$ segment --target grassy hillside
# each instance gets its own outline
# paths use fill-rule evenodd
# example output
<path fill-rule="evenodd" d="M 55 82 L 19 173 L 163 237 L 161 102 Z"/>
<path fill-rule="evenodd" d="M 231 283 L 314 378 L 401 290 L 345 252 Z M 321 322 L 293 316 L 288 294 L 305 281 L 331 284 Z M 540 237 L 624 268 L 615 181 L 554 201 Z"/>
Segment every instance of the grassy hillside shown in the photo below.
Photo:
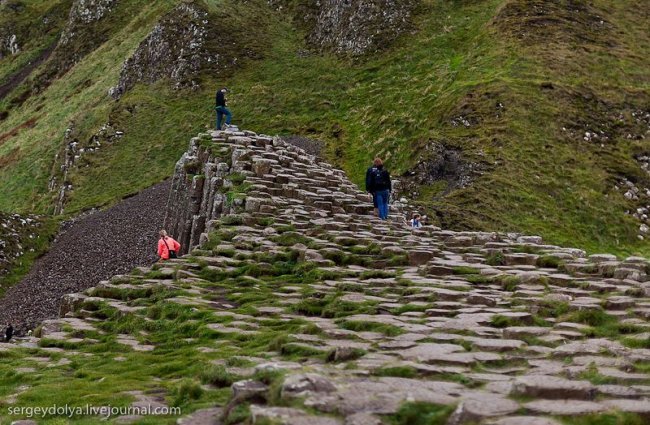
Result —
<path fill-rule="evenodd" d="M 650 36 L 647 32 L 648 13 L 641 0 L 559 1 L 482 0 L 478 2 L 424 0 L 415 16 L 414 30 L 380 52 L 355 59 L 316 53 L 305 46 L 303 29 L 290 19 L 291 12 L 272 13 L 257 2 L 209 2 L 232 23 L 252 29 L 264 22 L 263 41 L 272 45 L 259 60 L 246 62 L 234 73 L 204 76 L 203 89 L 195 91 L 171 90 L 165 82 L 135 88 L 116 103 L 106 95 L 109 88 L 117 83 L 122 63 L 175 1 L 152 3 L 122 2 L 134 12 L 132 21 L 112 29 L 109 39 L 41 93 L 33 94 L 18 108 L 10 104 L 18 89 L 0 102 L 0 109 L 10 113 L 0 124 L 0 210 L 49 212 L 54 196 L 46 188 L 55 154 L 61 150 L 64 131 L 72 121 L 80 140 L 88 139 L 107 121 L 126 133 L 119 141 L 87 156 L 69 178 L 74 187 L 65 211 L 72 213 L 92 206 L 105 205 L 166 177 L 191 136 L 212 123 L 212 91 L 218 84 L 232 87 L 231 104 L 238 125 L 265 133 L 303 134 L 327 141 L 327 156 L 360 183 L 367 163 L 377 154 L 384 156 L 395 175 L 436 160 L 434 145 L 458 152 L 468 170 L 466 187 L 453 188 L 441 181 L 412 178 L 413 185 L 426 181 L 418 190 L 417 199 L 444 227 L 518 231 L 540 234 L 552 242 L 582 246 L 591 251 L 650 254 L 646 241 L 637 240 L 639 223 L 624 212 L 637 206 L 613 187 L 623 176 L 643 188 L 650 180 L 635 161 L 633 155 L 650 151 L 646 123 L 637 119 L 636 113 L 650 110 L 649 81 Z M 0 61 L 0 79 L 26 59 L 20 56 Z M 599 140 L 584 140 L 585 132 L 603 134 Z"/>

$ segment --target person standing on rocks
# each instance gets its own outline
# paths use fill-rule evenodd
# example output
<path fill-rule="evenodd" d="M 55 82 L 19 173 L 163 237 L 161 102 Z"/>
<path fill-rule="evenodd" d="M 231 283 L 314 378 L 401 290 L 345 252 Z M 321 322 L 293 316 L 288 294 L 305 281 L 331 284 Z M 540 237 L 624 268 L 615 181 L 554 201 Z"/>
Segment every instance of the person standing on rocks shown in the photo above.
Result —
<path fill-rule="evenodd" d="M 375 158 L 373 162 L 373 166 L 368 169 L 366 175 L 366 191 L 373 195 L 373 203 L 377 209 L 379 218 L 383 220 L 387 219 L 388 215 L 388 205 L 392 186 L 389 172 L 384 169 L 383 162 L 380 158 Z"/>
<path fill-rule="evenodd" d="M 228 90 L 225 86 L 217 91 L 216 96 L 216 129 L 221 130 L 223 116 L 226 115 L 225 126 L 226 130 L 230 126 L 232 118 L 232 114 L 230 110 L 226 106 L 226 98 L 225 96 Z"/>
<path fill-rule="evenodd" d="M 176 258 L 181 246 L 179 242 L 168 236 L 166 230 L 160 230 L 159 234 L 160 238 L 158 242 L 158 255 L 161 261 L 167 260 L 171 258 Z"/>
<path fill-rule="evenodd" d="M 14 330 L 13 326 L 9 323 L 8 325 L 7 323 L 7 328 L 5 329 L 4 340 L 5 342 L 9 342 L 13 336 L 14 332 Z"/>
<path fill-rule="evenodd" d="M 373 207 L 374 209 L 373 211 L 375 216 L 378 216 L 378 206 L 377 201 L 376 194 L 372 187 L 372 173 L 375 166 L 374 164 L 366 170 L 366 176 L 365 180 L 366 188 L 366 192 L 372 196 Z"/>

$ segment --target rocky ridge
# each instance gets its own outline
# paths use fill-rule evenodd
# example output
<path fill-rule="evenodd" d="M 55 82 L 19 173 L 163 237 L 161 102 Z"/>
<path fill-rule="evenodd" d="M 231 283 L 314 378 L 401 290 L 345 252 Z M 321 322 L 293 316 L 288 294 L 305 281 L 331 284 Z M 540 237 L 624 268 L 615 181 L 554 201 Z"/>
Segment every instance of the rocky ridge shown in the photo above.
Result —
<path fill-rule="evenodd" d="M 16 34 L 12 34 L 4 37 L 0 37 L 0 59 L 6 56 L 13 55 L 17 54 L 20 50 Z"/>
<path fill-rule="evenodd" d="M 355 0 L 350 1 L 334 0 L 308 1 L 298 5 L 284 0 L 267 0 L 270 4 L 278 9 L 289 9 L 301 25 L 307 29 L 306 41 L 312 46 L 322 51 L 330 51 L 340 54 L 348 54 L 356 56 L 384 49 L 401 34 L 412 28 L 411 19 L 419 2 L 415 0 L 373 0 L 369 1 Z"/>
<path fill-rule="evenodd" d="M 192 79 L 198 77 L 200 69 L 210 64 L 217 65 L 221 62 L 220 54 L 208 51 L 206 47 L 206 39 L 215 35 L 215 29 L 209 26 L 208 13 L 193 4 L 182 3 L 161 20 L 155 27 L 130 58 L 124 63 L 118 84 L 110 90 L 110 95 L 115 98 L 119 98 L 122 94 L 139 82 L 150 84 L 164 78 L 169 78 L 175 88 L 184 87 L 195 87 L 198 83 Z"/>
<path fill-rule="evenodd" d="M 60 319 L 45 320 L 35 336 L 12 349 L 42 348 L 48 367 L 68 369 L 66 361 L 50 359 L 56 347 L 76 347 L 62 352 L 66 360 L 83 361 L 84 352 L 111 336 L 110 356 L 163 356 L 171 346 L 189 350 L 187 362 L 200 362 L 215 374 L 201 374 L 205 392 L 231 386 L 229 404 L 201 410 L 177 421 L 194 424 L 232 422 L 333 425 L 383 424 L 418 401 L 437 408 L 449 424 L 560 424 L 558 418 L 624 412 L 644 418 L 650 417 L 650 351 L 647 347 L 650 312 L 650 261 L 635 256 L 622 261 L 608 254 L 587 255 L 581 250 L 544 244 L 540 237 L 488 232 L 452 232 L 433 227 L 409 230 L 398 210 L 384 223 L 373 217 L 367 196 L 356 189 L 343 173 L 279 139 L 243 131 L 207 133 L 191 140 L 189 150 L 177 164 L 170 194 L 166 222 L 192 254 L 153 268 L 140 268 L 63 298 Z M 147 401 L 168 407 L 173 396 L 157 376 L 146 376 L 149 392 L 128 391 L 134 406 Z M 171 311 L 192 313 L 174 335 L 164 334 L 175 324 Z M 141 417 L 123 417 L 120 423 L 137 422 Z"/>
<path fill-rule="evenodd" d="M 9 271 L 10 266 L 22 256 L 26 250 L 31 250 L 29 242 L 38 237 L 38 228 L 40 225 L 40 218 L 35 216 L 21 216 L 17 214 L 0 214 L 0 279 Z"/>

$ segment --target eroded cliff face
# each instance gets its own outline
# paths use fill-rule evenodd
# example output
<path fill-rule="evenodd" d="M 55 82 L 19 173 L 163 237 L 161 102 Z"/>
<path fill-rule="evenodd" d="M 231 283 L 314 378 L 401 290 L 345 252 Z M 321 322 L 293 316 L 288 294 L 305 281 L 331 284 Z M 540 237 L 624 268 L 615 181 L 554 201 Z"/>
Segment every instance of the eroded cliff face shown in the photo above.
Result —
<path fill-rule="evenodd" d="M 150 84 L 167 79 L 173 88 L 199 88 L 201 76 L 210 76 L 210 82 L 225 76 L 247 59 L 260 59 L 269 46 L 268 40 L 263 36 L 267 23 L 262 20 L 245 29 L 237 22 L 241 17 L 236 16 L 237 11 L 231 6 L 211 13 L 201 2 L 180 4 L 162 18 L 145 39 L 140 44 L 132 56 L 124 62 L 119 81 L 110 91 L 111 96 L 117 99 L 138 83 Z M 268 13 L 268 6 L 261 4 L 250 4 L 251 8 L 265 8 L 262 13 Z"/>
<path fill-rule="evenodd" d="M 212 64 L 216 65 L 219 61 L 220 57 L 218 53 L 209 51 L 206 47 L 207 38 L 215 36 L 208 17 L 208 13 L 194 4 L 181 4 L 159 22 L 130 58 L 126 60 L 123 66 L 118 84 L 110 91 L 113 97 L 118 98 L 137 83 L 153 83 L 164 78 L 169 78 L 175 88 L 186 86 L 192 87 L 197 85 L 196 78 L 201 69 Z"/>
<path fill-rule="evenodd" d="M 106 25 L 99 24 L 117 10 L 121 0 L 75 0 L 70 9 L 68 20 L 62 32 L 49 65 L 48 72 L 44 74 L 49 78 L 62 75 L 69 70 L 72 66 L 107 40 L 109 31 Z"/>
<path fill-rule="evenodd" d="M 292 10 L 296 21 L 300 22 L 307 31 L 306 40 L 318 50 L 331 51 L 341 54 L 359 55 L 379 50 L 387 46 L 401 34 L 409 30 L 412 26 L 411 19 L 419 2 L 418 0 L 312 0 L 298 4 L 285 0 L 270 0 L 269 3 L 279 9 Z"/>

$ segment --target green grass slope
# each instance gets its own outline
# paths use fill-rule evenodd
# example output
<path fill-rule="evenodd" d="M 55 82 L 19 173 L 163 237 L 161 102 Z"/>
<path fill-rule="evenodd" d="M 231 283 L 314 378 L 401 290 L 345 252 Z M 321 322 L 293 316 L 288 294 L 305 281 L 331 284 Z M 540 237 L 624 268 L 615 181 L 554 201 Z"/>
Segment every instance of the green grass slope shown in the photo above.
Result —
<path fill-rule="evenodd" d="M 551 242 L 582 246 L 589 250 L 650 255 L 646 242 L 637 240 L 639 223 L 624 213 L 637 206 L 613 188 L 623 176 L 643 187 L 650 179 L 634 160 L 634 155 L 650 151 L 646 124 L 631 114 L 650 110 L 649 81 L 650 35 L 646 30 L 648 18 L 644 2 L 631 0 L 559 1 L 484 0 L 479 2 L 423 0 L 414 19 L 414 30 L 380 52 L 355 59 L 315 53 L 305 45 L 303 28 L 290 19 L 291 12 L 274 13 L 255 2 L 209 2 L 214 11 L 225 11 L 229 23 L 252 29 L 264 22 L 263 41 L 272 45 L 259 60 L 244 63 L 235 73 L 204 76 L 201 91 L 173 91 L 163 81 L 153 86 L 138 86 L 116 103 L 107 96 L 107 90 L 117 82 L 121 66 L 160 17 L 174 6 L 174 1 L 148 3 L 124 2 L 133 9 L 133 20 L 113 30 L 109 39 L 41 93 L 34 94 L 19 107 L 11 107 L 11 96 L 0 101 L 0 110 L 9 110 L 8 118 L 0 122 L 0 210 L 48 212 L 52 209 L 53 194 L 46 189 L 55 154 L 61 150 L 64 131 L 72 121 L 81 141 L 90 138 L 104 122 L 114 122 L 126 133 L 121 140 L 88 157 L 68 178 L 74 187 L 65 211 L 72 213 L 93 206 L 105 205 L 168 176 L 178 156 L 196 130 L 213 125 L 212 93 L 217 84 L 232 87 L 231 106 L 240 127 L 268 133 L 301 134 L 326 140 L 328 159 L 345 169 L 358 184 L 374 155 L 384 156 L 395 175 L 435 160 L 435 145 L 458 151 L 465 163 L 473 166 L 469 185 L 448 189 L 443 181 L 419 187 L 417 201 L 444 226 L 459 229 L 509 230 L 540 234 Z M 13 68 L 17 59 L 0 60 L 0 70 Z M 586 131 L 606 136 L 598 140 L 583 140 Z"/>

